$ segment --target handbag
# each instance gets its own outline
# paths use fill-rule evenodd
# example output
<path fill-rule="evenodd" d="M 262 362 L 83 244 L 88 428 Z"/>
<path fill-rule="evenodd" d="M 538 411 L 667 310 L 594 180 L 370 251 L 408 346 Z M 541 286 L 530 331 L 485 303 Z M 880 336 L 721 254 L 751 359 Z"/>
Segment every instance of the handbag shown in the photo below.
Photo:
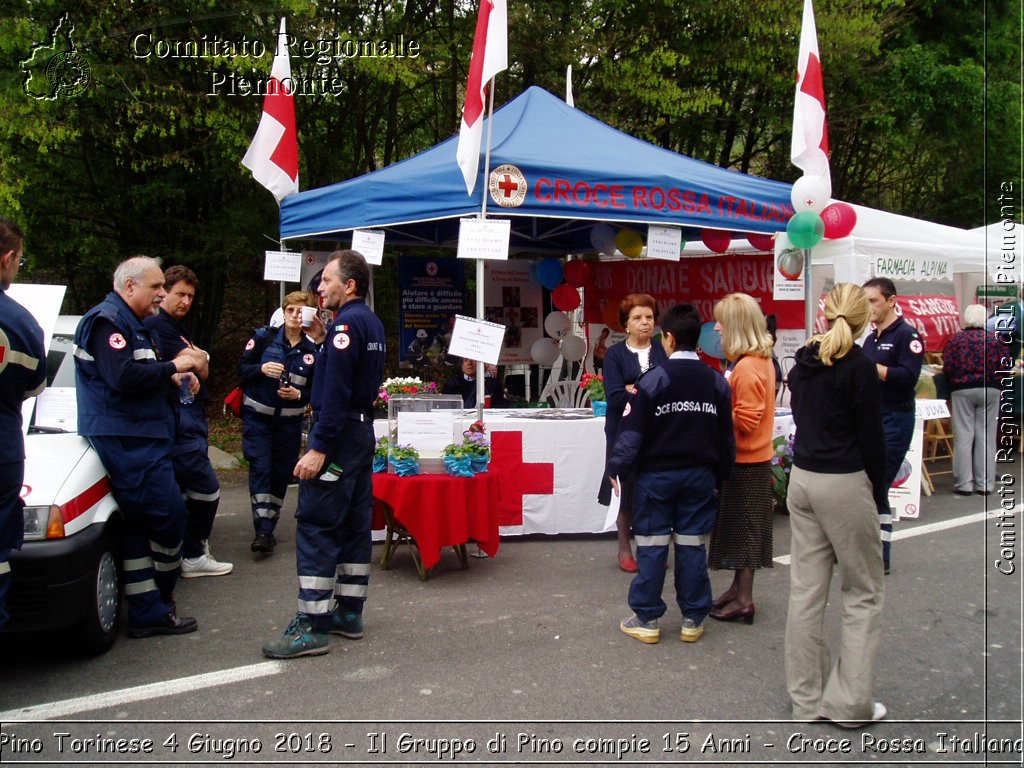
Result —
<path fill-rule="evenodd" d="M 224 404 L 225 408 L 236 416 L 241 417 L 244 397 L 244 393 L 241 386 L 237 386 L 224 398 Z"/>

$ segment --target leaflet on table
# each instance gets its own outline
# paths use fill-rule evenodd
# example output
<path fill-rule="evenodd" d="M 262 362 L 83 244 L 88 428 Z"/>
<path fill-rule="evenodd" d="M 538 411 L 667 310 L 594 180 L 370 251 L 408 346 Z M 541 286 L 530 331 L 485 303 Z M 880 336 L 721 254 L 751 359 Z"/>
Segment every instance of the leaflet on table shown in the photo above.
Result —
<path fill-rule="evenodd" d="M 425 411 L 402 411 L 397 414 L 397 442 L 402 445 L 412 445 L 420 454 L 421 458 L 438 458 L 444 448 L 454 442 L 455 436 L 456 419 L 462 415 L 459 411 L 452 409 Z"/>

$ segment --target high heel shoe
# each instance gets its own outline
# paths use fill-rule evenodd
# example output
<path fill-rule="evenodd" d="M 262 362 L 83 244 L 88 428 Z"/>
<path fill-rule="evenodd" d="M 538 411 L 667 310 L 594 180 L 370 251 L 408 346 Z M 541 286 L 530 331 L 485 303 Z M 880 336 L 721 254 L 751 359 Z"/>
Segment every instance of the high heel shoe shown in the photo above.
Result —
<path fill-rule="evenodd" d="M 718 609 L 712 610 L 708 615 L 713 619 L 720 621 L 734 621 L 742 619 L 748 625 L 752 625 L 754 620 L 755 612 L 755 608 L 754 603 L 731 611 L 722 611 Z"/>
<path fill-rule="evenodd" d="M 723 607 L 735 599 L 738 593 L 734 587 L 730 587 L 727 591 L 714 600 L 712 607 L 716 610 Z"/>
<path fill-rule="evenodd" d="M 634 557 L 631 555 L 620 555 L 618 558 L 618 563 L 620 570 L 629 573 L 638 573 L 638 566 Z"/>

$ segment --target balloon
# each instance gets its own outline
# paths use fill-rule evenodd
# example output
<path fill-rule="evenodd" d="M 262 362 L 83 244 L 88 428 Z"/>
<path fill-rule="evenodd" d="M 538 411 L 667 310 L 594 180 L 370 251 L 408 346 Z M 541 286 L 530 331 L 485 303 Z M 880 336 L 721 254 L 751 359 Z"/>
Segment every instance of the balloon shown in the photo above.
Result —
<path fill-rule="evenodd" d="M 548 335 L 557 339 L 561 339 L 568 335 L 570 331 L 570 322 L 569 318 L 564 312 L 558 311 L 553 311 L 547 315 L 544 321 L 544 328 Z"/>
<path fill-rule="evenodd" d="M 831 183 L 829 178 L 825 177 L 806 175 L 794 182 L 791 192 L 791 200 L 797 212 L 809 210 L 819 213 L 828 205 L 831 194 Z"/>
<path fill-rule="evenodd" d="M 559 353 L 559 349 L 558 342 L 551 338 L 546 337 L 537 340 L 532 344 L 530 352 L 533 360 L 539 364 L 548 366 L 552 365 L 558 359 Z"/>
<path fill-rule="evenodd" d="M 799 248 L 810 249 L 817 245 L 824 236 L 825 225 L 821 217 L 816 212 L 809 210 L 803 210 L 792 217 L 787 224 L 787 233 L 792 244 Z"/>
<path fill-rule="evenodd" d="M 825 227 L 824 236 L 829 239 L 840 239 L 850 235 L 857 222 L 856 210 L 849 204 L 842 202 L 834 202 L 823 210 L 821 214 Z"/>
<path fill-rule="evenodd" d="M 730 233 L 719 230 L 711 229 L 703 229 L 701 233 L 702 240 L 706 247 L 710 250 L 717 253 L 725 253 L 729 248 L 731 241 L 731 237 Z"/>
<path fill-rule="evenodd" d="M 605 325 L 609 326 L 613 331 L 622 331 L 623 329 L 620 323 L 619 314 L 619 302 L 607 302 L 602 311 L 602 319 Z"/>
<path fill-rule="evenodd" d="M 640 256 L 644 246 L 643 237 L 635 230 L 626 228 L 619 231 L 615 238 L 615 244 L 620 251 L 629 258 L 636 258 Z"/>
<path fill-rule="evenodd" d="M 582 337 L 574 335 L 569 335 L 561 341 L 561 355 L 568 361 L 573 362 L 582 360 L 586 353 L 587 347 L 586 341 Z"/>
<path fill-rule="evenodd" d="M 772 235 L 750 233 L 745 236 L 751 246 L 760 251 L 773 251 L 774 247 L 774 240 Z"/>
<path fill-rule="evenodd" d="M 591 231 L 590 236 L 591 243 L 596 251 L 608 255 L 612 255 L 615 250 L 616 237 L 614 228 L 605 223 L 601 223 L 594 226 Z"/>
<path fill-rule="evenodd" d="M 550 290 L 555 288 L 563 281 L 563 268 L 560 259 L 553 257 L 549 257 L 542 260 L 537 264 L 536 271 L 537 277 L 542 286 Z"/>
<path fill-rule="evenodd" d="M 552 302 L 556 308 L 565 311 L 572 311 L 578 308 L 581 302 L 578 289 L 568 284 L 563 284 L 556 287 L 552 292 Z"/>
<path fill-rule="evenodd" d="M 710 321 L 703 324 L 701 330 L 698 343 L 698 347 L 708 356 L 718 359 L 726 359 L 722 344 L 721 335 L 715 328 L 716 322 Z"/>
<path fill-rule="evenodd" d="M 587 263 L 578 259 L 568 261 L 564 268 L 564 278 L 566 282 L 575 287 L 582 287 L 590 279 L 590 269 Z"/>
<path fill-rule="evenodd" d="M 779 255 L 777 263 L 778 269 L 784 278 L 791 280 L 796 280 L 801 276 L 804 266 L 804 257 L 802 251 L 796 248 L 785 248 Z"/>

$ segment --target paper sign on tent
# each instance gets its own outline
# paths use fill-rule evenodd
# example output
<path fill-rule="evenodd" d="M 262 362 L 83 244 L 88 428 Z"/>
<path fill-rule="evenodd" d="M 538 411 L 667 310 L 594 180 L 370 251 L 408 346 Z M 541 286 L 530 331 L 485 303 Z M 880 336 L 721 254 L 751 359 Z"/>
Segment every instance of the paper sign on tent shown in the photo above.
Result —
<path fill-rule="evenodd" d="M 506 326 L 460 315 L 456 315 L 449 352 L 453 355 L 496 365 L 499 359 Z"/>
<path fill-rule="evenodd" d="M 298 252 L 278 251 L 265 251 L 265 257 L 264 274 L 263 279 L 267 281 L 288 282 L 301 282 L 302 254 Z"/>
<path fill-rule="evenodd" d="M 461 219 L 460 224 L 457 251 L 457 259 L 479 259 L 508 260 L 511 221 L 507 219 Z"/>
<path fill-rule="evenodd" d="M 384 230 L 365 230 L 357 229 L 352 231 L 352 250 L 359 252 L 365 259 L 368 264 L 378 266 L 382 264 L 384 251 L 385 235 Z"/>

